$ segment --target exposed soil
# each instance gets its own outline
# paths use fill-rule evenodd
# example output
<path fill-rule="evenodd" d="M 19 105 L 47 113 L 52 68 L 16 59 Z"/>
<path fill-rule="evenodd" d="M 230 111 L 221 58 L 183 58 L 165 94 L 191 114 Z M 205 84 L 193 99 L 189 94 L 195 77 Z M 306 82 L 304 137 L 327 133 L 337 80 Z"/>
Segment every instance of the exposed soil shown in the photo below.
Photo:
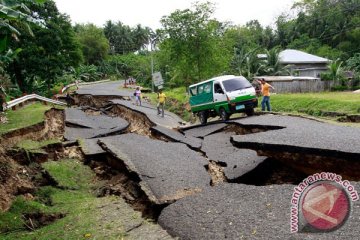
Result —
<path fill-rule="evenodd" d="M 227 126 L 221 131 L 228 132 L 233 132 L 237 135 L 243 135 L 256 133 L 269 131 L 283 129 L 283 127 L 271 126 L 250 125 L 242 125 L 237 123 L 233 123 L 228 126 Z"/>
<path fill-rule="evenodd" d="M 304 174 L 304 173 L 294 169 L 282 163 L 277 160 L 269 158 L 257 166 L 256 168 L 237 179 L 230 181 L 229 182 L 260 186 L 278 184 L 298 184 L 309 175 Z"/>
<path fill-rule="evenodd" d="M 301 172 L 307 175 L 311 175 L 315 173 L 324 172 L 329 172 L 336 173 L 340 175 L 345 179 L 353 181 L 360 181 L 360 164 L 355 158 L 354 160 L 348 159 L 343 159 L 335 157 L 327 156 L 322 156 L 311 154 L 302 153 L 286 152 L 287 151 L 280 152 L 268 151 L 262 150 L 257 152 L 261 155 L 275 158 L 284 165 Z"/>
<path fill-rule="evenodd" d="M 211 181 L 210 185 L 213 186 L 215 186 L 219 184 L 219 183 L 228 182 L 228 181 L 224 173 L 223 166 L 220 164 L 214 161 L 209 161 L 209 163 L 207 167 L 207 169 L 211 177 Z"/>
<path fill-rule="evenodd" d="M 109 155 L 105 158 L 97 159 L 90 161 L 89 165 L 100 179 L 106 180 L 105 184 L 99 190 L 98 196 L 100 197 L 104 196 L 111 195 L 121 196 L 127 203 L 131 205 L 133 209 L 142 213 L 143 217 L 152 219 L 156 220 L 160 214 L 161 210 L 167 205 L 157 205 L 150 201 L 144 191 L 141 189 L 139 177 L 134 173 L 129 172 L 124 163 L 121 162 Z"/>
<path fill-rule="evenodd" d="M 51 148 L 55 151 L 50 151 L 43 153 L 34 154 L 23 152 L 19 152 L 15 153 L 12 149 L 17 143 L 26 139 L 30 139 L 35 141 L 39 141 L 56 138 L 61 139 L 64 131 L 64 118 L 63 111 L 56 109 L 50 109 L 45 114 L 45 118 L 44 122 L 25 128 L 13 131 L 9 133 L 2 135 L 1 139 L 0 152 L 0 210 L 5 211 L 9 208 L 16 195 L 25 195 L 33 193 L 39 184 L 43 184 L 47 180 L 42 180 L 41 169 L 36 162 L 41 162 L 46 161 L 48 157 L 54 157 L 55 160 L 61 153 L 61 150 L 57 151 L 57 148 Z"/>
<path fill-rule="evenodd" d="M 128 132 L 135 133 L 146 136 L 151 136 L 151 133 L 150 128 L 154 126 L 154 124 L 143 114 L 142 113 L 131 110 L 123 106 L 119 105 L 114 105 L 110 111 L 112 116 L 117 116 L 122 118 L 129 122 L 130 126 L 128 128 Z"/>
<path fill-rule="evenodd" d="M 24 224 L 28 229 L 32 231 L 36 229 L 50 224 L 57 220 L 62 218 L 66 216 L 65 214 L 60 213 L 52 214 L 48 214 L 42 213 L 36 212 L 38 213 L 28 213 L 23 215 L 23 220 Z"/>

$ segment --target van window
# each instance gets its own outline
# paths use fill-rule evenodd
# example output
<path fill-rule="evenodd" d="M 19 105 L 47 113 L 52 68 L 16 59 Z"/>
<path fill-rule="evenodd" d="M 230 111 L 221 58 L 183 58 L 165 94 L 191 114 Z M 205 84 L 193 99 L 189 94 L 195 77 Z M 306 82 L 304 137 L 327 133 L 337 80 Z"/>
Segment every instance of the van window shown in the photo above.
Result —
<path fill-rule="evenodd" d="M 249 81 L 244 78 L 233 78 L 235 79 L 231 79 L 223 81 L 223 85 L 226 91 L 228 92 L 245 89 L 247 88 L 251 88 L 252 86 Z"/>
<path fill-rule="evenodd" d="M 209 82 L 210 83 L 206 83 L 204 86 L 204 92 L 206 93 L 210 93 L 211 91 L 211 83 Z"/>
<path fill-rule="evenodd" d="M 190 89 L 190 93 L 192 96 L 196 96 L 197 94 L 197 87 L 193 87 L 191 88 Z"/>
<path fill-rule="evenodd" d="M 217 84 L 214 84 L 214 92 L 220 94 L 224 94 L 224 93 L 219 83 L 215 83 Z"/>
<path fill-rule="evenodd" d="M 198 94 L 202 94 L 204 89 L 204 85 L 199 85 L 198 88 Z"/>

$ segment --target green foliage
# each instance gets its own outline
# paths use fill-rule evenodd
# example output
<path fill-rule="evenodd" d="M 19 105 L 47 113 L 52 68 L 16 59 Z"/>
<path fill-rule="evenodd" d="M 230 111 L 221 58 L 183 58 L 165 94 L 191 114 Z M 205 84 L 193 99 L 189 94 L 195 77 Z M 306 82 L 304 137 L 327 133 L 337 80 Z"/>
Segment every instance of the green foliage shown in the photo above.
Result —
<path fill-rule="evenodd" d="M 75 79 L 81 79 L 82 81 L 89 82 L 96 81 L 102 78 L 102 73 L 99 72 L 97 66 L 93 65 L 80 65 L 79 67 L 75 69 L 74 78 Z"/>
<path fill-rule="evenodd" d="M 234 58 L 232 64 L 233 64 L 233 68 L 236 69 L 236 74 L 241 75 L 251 80 L 254 76 L 259 75 L 264 72 L 265 62 L 262 60 L 258 58 L 257 53 L 258 53 L 258 49 L 251 50 L 248 52 L 244 52 L 244 50 L 237 51 L 237 49 L 235 49 L 234 54 Z"/>
<path fill-rule="evenodd" d="M 348 68 L 348 69 L 358 72 L 360 72 L 360 53 L 356 53 L 353 57 L 349 58 L 346 62 L 346 64 Z"/>
<path fill-rule="evenodd" d="M 184 85 L 190 84 L 212 76 L 221 74 L 226 69 L 227 61 L 223 61 L 226 54 L 221 47 L 221 37 L 223 34 L 222 24 L 216 20 L 211 18 L 215 8 L 209 3 L 202 4 L 198 3 L 194 5 L 194 9 L 177 10 L 169 15 L 162 18 L 161 22 L 164 28 L 163 33 L 164 39 L 160 44 L 160 51 L 167 56 L 162 58 L 162 66 L 166 66 L 172 77 L 171 81 L 182 81 Z"/>
<path fill-rule="evenodd" d="M 356 53 L 360 48 L 360 42 L 356 40 L 360 35 L 359 25 L 360 19 L 360 0 L 345 1 L 339 0 L 302 0 L 295 3 L 293 7 L 297 13 L 296 18 L 291 18 L 284 15 L 279 16 L 277 20 L 277 42 L 284 48 L 289 46 L 298 49 L 303 49 L 308 52 L 332 59 L 340 58 L 344 60 Z"/>
<path fill-rule="evenodd" d="M 332 87 L 331 86 L 331 91 L 345 91 L 349 90 L 348 86 L 341 85 L 337 85 Z"/>
<path fill-rule="evenodd" d="M 103 29 L 97 27 L 93 24 L 79 25 L 79 24 L 74 27 L 77 34 L 77 36 L 82 47 L 82 51 L 84 58 L 84 60 L 87 65 L 98 64 L 106 58 L 109 50 L 109 43 L 107 39 L 104 34 Z"/>
<path fill-rule="evenodd" d="M 29 8 L 21 0 L 16 0 L 10 1 L 2 0 L 0 2 L 0 53 L 6 50 L 12 37 L 17 39 L 20 34 L 19 26 L 28 31 L 28 33 L 32 34 L 32 32 L 29 24 L 36 24 L 40 25 L 41 23 L 31 16 L 31 12 Z M 45 1 L 37 0 L 27 0 L 26 3 L 42 3 Z"/>
<path fill-rule="evenodd" d="M 111 21 L 107 21 L 104 28 L 104 33 L 110 44 L 110 49 L 112 54 L 124 54 L 133 53 L 140 50 L 148 44 L 151 30 L 146 27 L 142 27 L 139 23 L 136 27 L 132 28 L 120 22 L 114 23 Z"/>
<path fill-rule="evenodd" d="M 131 53 L 124 55 L 114 55 L 109 57 L 104 63 L 104 69 L 106 65 L 106 74 L 114 74 L 125 79 L 131 76 L 135 78 L 138 83 L 142 83 L 142 85 L 147 86 L 151 86 L 151 65 L 150 56 L 148 55 L 136 54 Z"/>
<path fill-rule="evenodd" d="M 189 102 L 189 95 L 188 95 L 186 87 L 176 87 L 178 88 L 166 89 L 164 91 L 167 97 L 165 107 L 165 109 L 176 114 L 186 121 L 192 121 L 193 119 L 192 112 L 190 111 Z M 157 95 L 156 93 L 152 93 L 150 94 L 146 94 L 146 96 L 150 98 L 151 103 L 156 104 L 158 100 L 157 99 Z"/>
<path fill-rule="evenodd" d="M 290 73 L 288 69 L 288 66 L 285 66 L 280 63 L 280 56 L 279 58 L 280 49 L 278 48 L 274 48 L 270 50 L 266 50 L 266 53 L 267 57 L 265 62 L 264 71 L 267 75 L 274 76 L 286 75 L 290 75 Z"/>
<path fill-rule="evenodd" d="M 342 85 L 340 86 L 345 86 L 347 80 L 344 75 L 344 71 L 342 67 L 343 62 L 338 59 L 335 61 L 331 62 L 328 66 L 328 71 L 332 80 L 336 82 L 335 83 Z"/>
<path fill-rule="evenodd" d="M 32 12 L 35 19 L 43 23 L 44 27 L 35 26 L 32 28 L 34 36 L 27 34 L 23 34 L 20 42 L 14 42 L 10 45 L 13 49 L 20 48 L 22 49 L 17 58 L 8 69 L 9 73 L 14 76 L 14 80 L 22 91 L 30 92 L 35 91 L 49 91 L 57 76 L 62 75 L 64 70 L 68 69 L 72 66 L 77 66 L 82 59 L 80 47 L 70 23 L 68 16 L 60 13 L 53 1 L 48 1 L 42 6 L 34 4 L 29 4 L 29 8 Z"/>
<path fill-rule="evenodd" d="M 305 52 L 323 57 L 330 59 L 335 59 L 333 60 L 340 58 L 342 55 L 342 51 L 339 50 L 335 48 L 333 48 L 326 44 L 322 44 L 320 40 L 316 38 L 310 38 L 307 34 L 303 34 L 297 38 L 287 45 L 287 48 L 292 49 L 296 49 L 301 50 Z"/>

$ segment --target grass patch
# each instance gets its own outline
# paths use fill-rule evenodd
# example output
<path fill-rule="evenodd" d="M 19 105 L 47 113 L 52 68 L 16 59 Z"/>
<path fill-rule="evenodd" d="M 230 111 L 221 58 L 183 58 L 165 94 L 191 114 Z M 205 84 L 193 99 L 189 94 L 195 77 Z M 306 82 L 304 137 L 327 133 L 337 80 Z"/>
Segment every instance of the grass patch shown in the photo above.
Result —
<path fill-rule="evenodd" d="M 281 112 L 293 112 L 304 113 L 315 116 L 321 116 L 325 112 L 336 112 L 346 114 L 360 114 L 360 94 L 357 94 L 349 92 L 325 92 L 323 93 L 280 94 L 272 95 L 271 98 L 271 104 L 274 111 Z"/>
<path fill-rule="evenodd" d="M 163 90 L 167 97 L 165 107 L 165 109 L 176 114 L 186 121 L 190 121 L 192 117 L 192 112 L 191 112 L 188 104 L 189 102 L 189 95 L 188 95 L 185 87 L 178 87 L 180 88 L 176 88 L 167 90 L 167 89 Z M 146 93 L 145 96 L 147 96 L 152 104 L 156 105 L 158 101 L 157 100 L 157 93 Z"/>
<path fill-rule="evenodd" d="M 48 105 L 44 105 L 40 103 L 35 103 L 30 105 L 29 105 L 15 111 L 11 110 L 6 111 L 6 115 L 8 119 L 8 123 L 2 124 L 0 124 L 0 135 L 18 129 L 26 127 L 42 122 L 44 119 L 44 113 L 52 107 Z"/>
<path fill-rule="evenodd" d="M 52 144 L 59 143 L 60 143 L 60 140 L 56 139 L 51 139 L 43 141 L 35 141 L 27 139 L 27 140 L 22 141 L 17 144 L 16 147 L 21 149 L 28 150 L 37 150 Z"/>
<path fill-rule="evenodd" d="M 48 212 L 48 208 L 44 204 L 34 201 L 26 201 L 22 196 L 16 198 L 11 207 L 8 211 L 4 213 L 0 213 L 0 233 L 3 233 L 19 231 L 26 231 L 27 228 L 25 224 L 25 220 L 23 218 L 24 215 L 27 214 L 43 212 Z"/>
<path fill-rule="evenodd" d="M 49 172 L 49 173 L 60 186 L 69 189 L 85 189 L 89 188 L 89 183 L 91 186 L 91 183 L 94 178 L 94 174 L 90 168 L 84 168 L 83 163 L 76 160 L 70 159 L 59 161 L 50 161 L 43 164 L 42 165 L 45 170 Z"/>
<path fill-rule="evenodd" d="M 44 168 L 49 172 L 52 177 L 62 185 L 73 189 L 61 189 L 50 186 L 40 187 L 35 194 L 35 200 L 28 201 L 20 197 L 15 201 L 9 211 L 4 213 L 0 213 L 0 238 L 5 240 L 16 239 L 32 240 L 65 239 L 71 240 L 80 239 L 119 239 L 126 234 L 116 222 L 109 223 L 112 229 L 102 229 L 105 227 L 99 225 L 99 216 L 105 208 L 100 207 L 118 200 L 112 197 L 97 198 L 94 193 L 96 185 L 94 182 L 95 175 L 88 166 L 83 165 L 80 161 L 76 160 L 65 159 L 60 161 L 50 162 L 43 164 Z M 30 232 L 23 223 L 21 216 L 28 212 L 62 213 L 66 216 L 50 224 Z M 113 223 L 117 226 L 112 226 Z"/>

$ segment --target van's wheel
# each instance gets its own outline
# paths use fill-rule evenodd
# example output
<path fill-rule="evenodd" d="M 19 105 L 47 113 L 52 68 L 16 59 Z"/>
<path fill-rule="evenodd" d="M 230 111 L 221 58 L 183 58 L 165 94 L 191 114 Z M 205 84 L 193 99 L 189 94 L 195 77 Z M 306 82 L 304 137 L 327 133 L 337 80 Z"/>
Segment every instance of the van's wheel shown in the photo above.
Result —
<path fill-rule="evenodd" d="M 249 108 L 245 110 L 246 115 L 249 116 L 253 116 L 254 114 L 254 108 Z"/>
<path fill-rule="evenodd" d="M 224 108 L 220 108 L 219 112 L 221 120 L 224 121 L 230 120 L 229 119 L 230 115 L 228 114 Z"/>
<path fill-rule="evenodd" d="M 202 111 L 198 113 L 199 119 L 201 124 L 203 124 L 203 125 L 207 123 L 208 116 L 207 112 L 203 111 Z"/>

